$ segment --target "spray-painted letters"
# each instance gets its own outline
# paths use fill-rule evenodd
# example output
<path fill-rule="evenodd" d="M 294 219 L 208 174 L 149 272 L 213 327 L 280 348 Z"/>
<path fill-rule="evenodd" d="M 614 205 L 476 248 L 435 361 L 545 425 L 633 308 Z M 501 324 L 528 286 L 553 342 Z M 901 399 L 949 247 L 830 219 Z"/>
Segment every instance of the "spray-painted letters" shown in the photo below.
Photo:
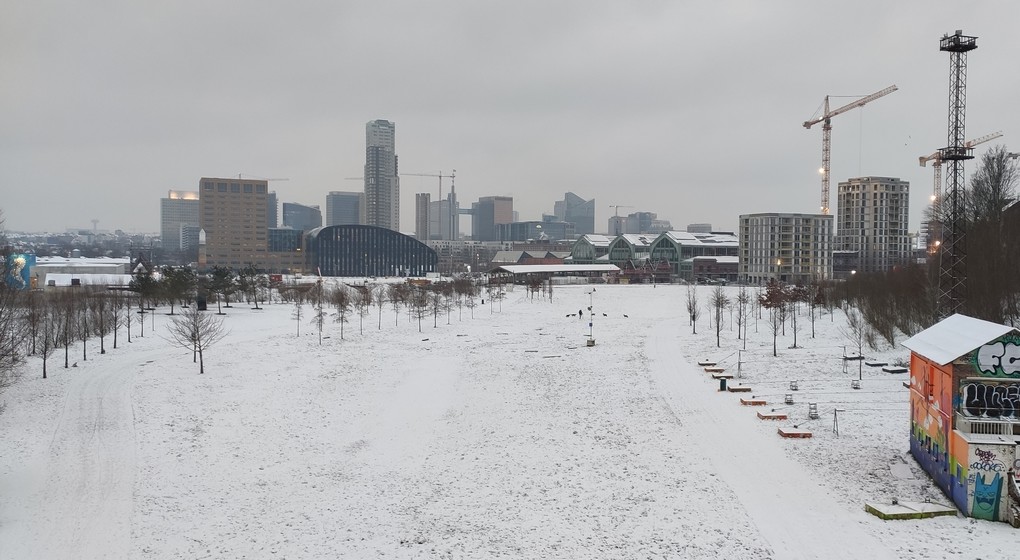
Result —
<path fill-rule="evenodd" d="M 994 342 L 981 346 L 975 354 L 976 368 L 983 374 L 997 376 L 1015 376 L 1020 373 L 1020 342 L 1013 337 L 1006 337 Z"/>
<path fill-rule="evenodd" d="M 996 418 L 1000 417 L 1007 418 L 1020 418 L 1020 383 L 1008 384 L 974 382 L 965 384 L 962 388 L 963 397 L 962 412 L 968 416 L 979 416 Z"/>

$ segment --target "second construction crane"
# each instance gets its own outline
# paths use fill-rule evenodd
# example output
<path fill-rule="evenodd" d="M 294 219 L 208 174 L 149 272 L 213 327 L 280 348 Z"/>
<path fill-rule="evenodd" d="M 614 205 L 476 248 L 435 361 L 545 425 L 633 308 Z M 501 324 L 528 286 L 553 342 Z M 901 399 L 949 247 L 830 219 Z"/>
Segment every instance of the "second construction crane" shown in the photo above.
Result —
<path fill-rule="evenodd" d="M 927 162 L 931 160 L 934 170 L 934 185 L 931 200 L 933 204 L 941 201 L 942 197 L 941 190 L 942 190 L 941 167 L 942 162 L 941 151 L 937 151 L 927 156 L 919 156 L 919 162 L 921 167 L 925 167 Z M 970 140 L 964 143 L 963 148 L 970 148 L 998 138 L 1004 134 L 1000 131 L 993 133 Z"/>
<path fill-rule="evenodd" d="M 823 123 L 822 154 L 822 166 L 819 170 L 822 176 L 821 209 L 821 214 L 829 215 L 830 181 L 830 156 L 831 134 L 831 118 L 885 96 L 897 90 L 897 86 L 893 85 L 882 90 L 863 97 L 855 101 L 833 110 L 829 108 L 829 96 L 825 97 L 824 102 L 823 115 L 804 122 L 803 126 L 808 129 L 819 122 Z"/>

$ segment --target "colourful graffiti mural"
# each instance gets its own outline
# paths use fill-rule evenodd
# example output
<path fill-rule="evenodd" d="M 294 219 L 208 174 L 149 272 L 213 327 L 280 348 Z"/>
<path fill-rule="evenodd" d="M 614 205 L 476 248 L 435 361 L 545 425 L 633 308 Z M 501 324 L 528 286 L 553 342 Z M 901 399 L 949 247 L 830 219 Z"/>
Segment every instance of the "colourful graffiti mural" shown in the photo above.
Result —
<path fill-rule="evenodd" d="M 1000 506 L 1007 497 L 1004 482 L 1013 460 L 1013 446 L 997 445 L 974 445 L 969 454 L 971 461 L 969 466 L 971 473 L 968 479 L 970 486 L 969 492 L 971 497 L 969 514 L 976 518 L 990 520 L 1000 520 Z"/>
<path fill-rule="evenodd" d="M 29 289 L 31 285 L 31 268 L 35 265 L 36 259 L 35 255 L 31 254 L 27 254 L 16 253 L 8 256 L 6 264 L 6 269 L 7 273 L 4 279 L 4 283 L 13 288 L 21 290 Z"/>

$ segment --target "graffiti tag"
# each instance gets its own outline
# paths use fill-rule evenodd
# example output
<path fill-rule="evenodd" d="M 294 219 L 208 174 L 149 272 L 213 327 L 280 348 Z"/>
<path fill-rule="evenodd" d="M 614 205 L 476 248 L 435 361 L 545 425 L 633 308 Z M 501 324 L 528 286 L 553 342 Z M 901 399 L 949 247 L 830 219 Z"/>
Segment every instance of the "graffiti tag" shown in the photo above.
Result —
<path fill-rule="evenodd" d="M 969 383 L 963 387 L 964 400 L 961 411 L 966 415 L 971 416 L 999 417 L 1008 418 L 1020 417 L 1020 384 L 1001 384 Z"/>
<path fill-rule="evenodd" d="M 978 350 L 976 356 L 976 366 L 982 373 L 996 375 L 1014 375 L 1020 373 L 1020 345 L 1014 340 L 1007 339 L 981 346 Z"/>
<path fill-rule="evenodd" d="M 1000 462 L 996 456 L 995 452 L 986 450 L 975 449 L 975 453 L 978 457 L 978 461 L 972 462 L 969 469 L 993 472 L 997 473 L 1006 471 L 1007 467 L 1004 463 Z"/>

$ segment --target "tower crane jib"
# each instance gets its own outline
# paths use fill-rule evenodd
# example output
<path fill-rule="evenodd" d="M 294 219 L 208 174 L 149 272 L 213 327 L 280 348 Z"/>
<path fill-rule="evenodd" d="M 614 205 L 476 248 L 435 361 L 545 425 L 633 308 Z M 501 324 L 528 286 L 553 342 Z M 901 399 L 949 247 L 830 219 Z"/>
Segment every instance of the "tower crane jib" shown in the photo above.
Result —
<path fill-rule="evenodd" d="M 829 215 L 830 169 L 831 122 L 832 118 L 885 96 L 897 90 L 897 86 L 893 85 L 884 89 L 861 98 L 833 110 L 829 109 L 829 102 L 830 96 L 825 96 L 822 115 L 804 122 L 803 126 L 807 129 L 818 123 L 823 123 L 822 156 L 822 165 L 819 171 L 822 175 L 821 204 L 821 213 Z"/>

